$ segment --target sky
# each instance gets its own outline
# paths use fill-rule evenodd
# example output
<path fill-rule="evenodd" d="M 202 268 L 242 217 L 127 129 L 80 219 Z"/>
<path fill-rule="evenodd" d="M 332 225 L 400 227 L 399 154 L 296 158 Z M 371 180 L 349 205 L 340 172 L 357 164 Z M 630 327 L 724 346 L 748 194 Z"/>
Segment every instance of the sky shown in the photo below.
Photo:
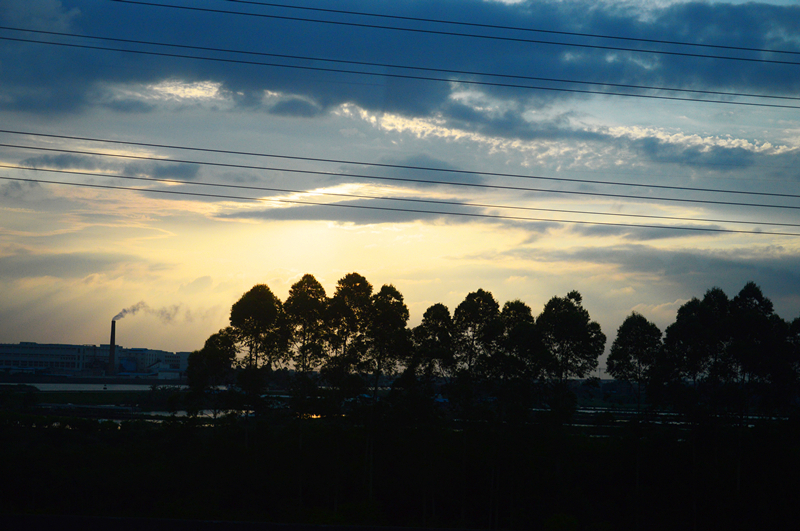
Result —
<path fill-rule="evenodd" d="M 800 6 L 797 1 L 768 3 L 652 1 L 311 0 L 277 3 L 212 0 L 2 0 L 0 14 L 0 342 L 108 343 L 110 319 L 126 308 L 137 307 L 116 325 L 119 345 L 191 352 L 227 323 L 231 305 L 255 284 L 266 283 L 282 301 L 302 274 L 312 273 L 332 296 L 338 279 L 355 270 L 376 287 L 393 283 L 405 297 L 414 327 L 431 304 L 444 303 L 452 312 L 469 292 L 485 288 L 501 303 L 519 298 L 538 316 L 547 300 L 576 289 L 611 343 L 623 319 L 635 310 L 665 329 L 681 305 L 716 285 L 732 297 L 749 281 L 756 281 L 784 319 L 800 317 Z"/>

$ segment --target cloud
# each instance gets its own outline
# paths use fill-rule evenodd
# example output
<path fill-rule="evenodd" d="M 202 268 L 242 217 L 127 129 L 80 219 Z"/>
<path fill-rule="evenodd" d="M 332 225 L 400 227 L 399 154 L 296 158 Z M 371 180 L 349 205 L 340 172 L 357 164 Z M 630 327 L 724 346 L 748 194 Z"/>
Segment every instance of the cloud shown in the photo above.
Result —
<path fill-rule="evenodd" d="M 298 98 L 289 98 L 291 99 L 282 100 L 276 103 L 269 109 L 269 113 L 282 116 L 287 116 L 307 118 L 315 117 L 322 113 L 322 109 L 318 106 L 306 100 Z"/>
<path fill-rule="evenodd" d="M 21 165 L 37 168 L 44 168 L 64 170 L 77 170 L 93 172 L 118 173 L 123 176 L 145 176 L 157 178 L 163 178 L 187 180 L 194 180 L 198 176 L 200 165 L 196 164 L 174 163 L 163 163 L 147 161 L 128 162 L 124 159 L 116 159 L 97 156 L 66 154 L 44 155 L 27 158 L 21 161 Z"/>
<path fill-rule="evenodd" d="M 718 225 L 681 224 L 676 222 L 669 226 L 659 227 L 631 227 L 600 225 L 569 224 L 572 232 L 586 236 L 617 236 L 630 241 L 646 241 L 693 237 L 717 237 L 721 233 L 708 232 L 724 228 Z M 634 223 L 623 221 L 619 223 Z M 642 224 L 648 223 L 645 219 Z"/>
<path fill-rule="evenodd" d="M 0 185 L 0 197 L 12 199 L 18 199 L 23 197 L 31 191 L 41 189 L 40 183 L 19 181 L 8 181 Z"/>
<path fill-rule="evenodd" d="M 755 248 L 735 249 L 723 251 L 677 249 L 662 249 L 644 245 L 630 244 L 602 248 L 588 247 L 569 250 L 542 253 L 541 259 L 552 261 L 579 261 L 615 266 L 620 273 L 656 279 L 669 285 L 682 287 L 682 292 L 704 293 L 710 287 L 719 286 L 727 291 L 736 292 L 748 281 L 752 280 L 769 292 L 779 294 L 800 292 L 800 257 L 775 249 L 759 249 Z"/>
<path fill-rule="evenodd" d="M 253 35 L 270 34 L 270 41 L 284 43 L 283 53 L 307 57 L 343 58 L 356 61 L 445 68 L 467 72 L 495 72 L 553 78 L 702 89 L 796 93 L 800 85 L 799 77 L 786 75 L 786 66 L 687 57 L 424 34 L 221 14 L 193 13 L 175 9 L 160 9 L 156 18 L 152 8 L 86 0 L 12 2 L 0 15 L 1 24 L 28 28 L 53 27 L 94 35 L 102 27 L 120 37 L 258 52 L 267 50 Z M 275 67 L 55 47 L 38 44 L 5 42 L 0 47 L 0 59 L 4 65 L 2 108 L 47 112 L 75 112 L 92 105 L 107 83 L 157 83 L 169 79 L 214 83 L 243 107 L 260 106 L 265 90 L 293 96 L 269 108 L 275 114 L 311 117 L 346 102 L 372 111 L 396 112 L 409 116 L 447 116 L 456 121 L 524 136 L 534 134 L 519 117 L 525 108 L 586 95 L 497 87 L 472 87 L 501 100 L 525 101 L 523 105 L 487 122 L 486 116 L 452 104 L 449 96 L 464 85 L 420 80 Z M 506 4 L 473 0 L 427 1 L 408 3 L 356 0 L 347 4 L 350 10 L 428 17 L 456 20 L 478 20 L 488 24 L 569 31 L 747 47 L 800 50 L 795 37 L 800 31 L 800 7 L 784 6 L 683 3 L 650 10 L 644 20 L 640 9 L 579 1 Z M 624 41 L 578 38 L 579 43 L 648 49 L 657 45 Z M 354 71 L 356 66 L 286 59 L 282 64 Z M 506 31 L 499 35 L 546 41 L 567 41 L 563 37 Z M 276 63 L 274 58 L 235 54 L 216 54 L 223 59 Z M 145 112 L 156 108 L 129 101 L 114 103 L 123 111 Z M 493 82 L 499 80 L 489 76 L 439 73 L 435 76 Z M 409 74 L 409 71 L 362 66 L 363 72 Z M 191 37 L 176 38 L 175 28 L 192 24 Z M 111 27 L 108 21 L 125 20 L 125 26 Z M 466 33 L 474 31 L 468 28 L 447 28 Z M 41 39 L 39 35 L 20 33 L 27 38 Z M 721 53 L 710 49 L 699 53 Z M 571 88 L 563 83 L 553 87 Z"/>
<path fill-rule="evenodd" d="M 211 289 L 213 282 L 211 276 L 202 276 L 186 284 L 181 285 L 177 292 L 181 294 L 192 295 L 206 292 Z"/>
<path fill-rule="evenodd" d="M 484 176 L 474 173 L 464 172 L 459 168 L 449 162 L 425 153 L 418 154 L 401 157 L 392 156 L 384 158 L 382 162 L 392 166 L 388 167 L 376 166 L 362 166 L 357 170 L 347 169 L 348 173 L 365 174 L 423 181 L 434 181 L 446 183 L 460 183 L 479 184 L 485 181 Z M 405 182 L 402 186 L 411 187 L 421 187 L 426 188 L 440 186 L 436 184 L 421 182 L 417 183 L 411 182 Z"/>
<path fill-rule="evenodd" d="M 711 165 L 722 171 L 729 170 L 736 170 L 753 166 L 758 155 L 751 150 L 739 147 L 707 146 L 682 145 L 668 142 L 655 137 L 649 137 L 635 140 L 631 144 L 632 148 L 639 151 L 652 161 L 657 162 L 675 163 L 684 165 L 705 167 Z"/>
<path fill-rule="evenodd" d="M 66 9 L 59 0 L 40 0 L 36 1 L 24 0 L 5 0 L 0 7 L 0 19 L 12 25 L 36 29 L 55 31 L 68 31 L 73 23 L 80 15 L 80 10 L 76 8 Z"/>
<path fill-rule="evenodd" d="M 431 209 L 441 213 L 427 214 L 416 210 L 426 210 L 429 207 L 405 203 L 386 201 L 358 200 L 354 201 L 344 201 L 327 205 L 291 206 L 293 207 L 263 209 L 222 214 L 217 217 L 224 219 L 294 221 L 330 221 L 342 223 L 353 223 L 359 225 L 386 223 L 407 223 L 422 219 L 432 221 L 443 218 L 442 212 L 455 211 L 455 208 L 444 205 L 437 205 Z"/>
<path fill-rule="evenodd" d="M 459 102 L 452 102 L 443 106 L 442 115 L 447 118 L 451 127 L 461 128 L 486 136 L 529 141 L 543 139 L 550 141 L 562 139 L 583 141 L 590 140 L 606 140 L 605 135 L 580 127 L 574 127 L 570 122 L 570 113 L 563 113 L 549 118 L 538 120 L 529 120 L 522 116 L 526 108 L 509 109 L 498 112 L 475 108 Z"/>
<path fill-rule="evenodd" d="M 155 105 L 138 100 L 132 99 L 113 99 L 113 100 L 106 102 L 105 105 L 109 109 L 123 113 L 130 113 L 143 114 L 155 111 L 158 107 Z"/>
<path fill-rule="evenodd" d="M 73 253 L 22 254 L 0 257 L 0 277 L 6 280 L 37 277 L 82 278 L 95 273 L 112 271 L 121 265 L 133 262 L 139 262 L 143 260 L 134 256 L 106 253 L 86 253 L 77 252 Z"/>

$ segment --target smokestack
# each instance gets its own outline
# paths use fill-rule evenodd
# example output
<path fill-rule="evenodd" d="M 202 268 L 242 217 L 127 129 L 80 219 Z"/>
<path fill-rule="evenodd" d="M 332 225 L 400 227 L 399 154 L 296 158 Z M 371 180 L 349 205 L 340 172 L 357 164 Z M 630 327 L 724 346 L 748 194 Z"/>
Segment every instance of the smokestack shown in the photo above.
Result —
<path fill-rule="evenodd" d="M 109 351 L 109 364 L 107 374 L 110 375 L 115 375 L 116 373 L 115 341 L 115 321 L 112 319 L 111 326 L 110 344 Z"/>

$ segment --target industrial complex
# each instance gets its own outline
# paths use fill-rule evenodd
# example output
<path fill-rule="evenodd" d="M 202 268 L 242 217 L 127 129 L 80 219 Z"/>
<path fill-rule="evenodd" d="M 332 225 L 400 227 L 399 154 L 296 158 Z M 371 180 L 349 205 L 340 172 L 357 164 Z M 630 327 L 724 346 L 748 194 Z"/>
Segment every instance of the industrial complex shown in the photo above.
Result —
<path fill-rule="evenodd" d="M 189 352 L 171 352 L 141 348 L 125 348 L 114 343 L 114 327 L 112 322 L 111 344 L 94 345 L 42 344 L 31 342 L 21 342 L 17 344 L 0 344 L 0 371 L 8 373 L 23 373 L 91 377 L 110 376 L 135 378 L 140 377 L 164 379 L 184 379 L 188 362 Z"/>

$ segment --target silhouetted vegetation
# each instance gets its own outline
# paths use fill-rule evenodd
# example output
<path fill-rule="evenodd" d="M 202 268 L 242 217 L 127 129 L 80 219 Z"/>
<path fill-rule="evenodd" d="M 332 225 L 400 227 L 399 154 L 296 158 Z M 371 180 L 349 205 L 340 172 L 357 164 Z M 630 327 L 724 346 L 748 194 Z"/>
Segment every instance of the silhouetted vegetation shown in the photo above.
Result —
<path fill-rule="evenodd" d="M 331 298 L 311 274 L 301 277 L 283 304 L 266 285 L 257 285 L 232 306 L 230 326 L 213 335 L 189 359 L 189 391 L 179 396 L 190 417 L 170 417 L 158 424 L 135 421 L 112 422 L 31 415 L 28 407 L 36 394 L 22 388 L 2 396 L 6 411 L 0 419 L 0 468 L 7 479 L 0 493 L 0 511 L 313 523 L 521 529 L 648 529 L 769 528 L 799 516 L 793 497 L 800 487 L 800 425 L 797 414 L 800 366 L 800 319 L 784 322 L 756 284 L 749 283 L 732 299 L 716 287 L 683 305 L 664 334 L 643 316 L 633 312 L 619 327 L 607 363 L 616 384 L 591 378 L 607 339 L 575 291 L 550 299 L 538 316 L 521 300 L 499 304 L 487 290 L 470 292 L 452 314 L 444 304 L 432 304 L 412 331 L 406 326 L 410 314 L 398 289 L 388 284 L 377 290 L 359 273 L 343 276 Z M 629 408 L 594 411 L 576 408 L 579 403 L 614 403 Z M 155 389 L 152 400 L 172 399 Z"/>
<path fill-rule="evenodd" d="M 372 285 L 359 273 L 351 273 L 340 279 L 332 298 L 312 275 L 306 273 L 292 288 L 284 305 L 266 285 L 256 285 L 231 307 L 231 326 L 212 336 L 206 346 L 190 359 L 189 381 L 196 396 L 219 399 L 222 386 L 241 394 L 244 402 L 260 412 L 264 410 L 264 396 L 275 384 L 278 369 L 293 367 L 293 383 L 282 387 L 292 393 L 294 406 L 304 414 L 335 415 L 361 401 L 377 402 L 380 392 L 423 419 L 443 414 L 462 419 L 530 420 L 530 407 L 548 408 L 558 422 L 568 421 L 577 403 L 569 382 L 592 375 L 605 348 L 606 337 L 582 305 L 582 296 L 576 291 L 549 300 L 537 318 L 523 301 L 514 300 L 501 305 L 486 290 L 471 291 L 452 313 L 442 304 L 432 304 L 415 330 L 407 329 L 409 313 L 399 290 L 387 284 L 374 293 Z M 693 417 L 708 415 L 788 415 L 797 408 L 800 376 L 800 318 L 789 324 L 774 313 L 771 302 L 752 281 L 733 300 L 717 287 L 683 305 L 664 334 L 643 316 L 633 312 L 619 328 L 608 358 L 608 374 L 629 384 L 637 408 L 669 410 Z"/>

